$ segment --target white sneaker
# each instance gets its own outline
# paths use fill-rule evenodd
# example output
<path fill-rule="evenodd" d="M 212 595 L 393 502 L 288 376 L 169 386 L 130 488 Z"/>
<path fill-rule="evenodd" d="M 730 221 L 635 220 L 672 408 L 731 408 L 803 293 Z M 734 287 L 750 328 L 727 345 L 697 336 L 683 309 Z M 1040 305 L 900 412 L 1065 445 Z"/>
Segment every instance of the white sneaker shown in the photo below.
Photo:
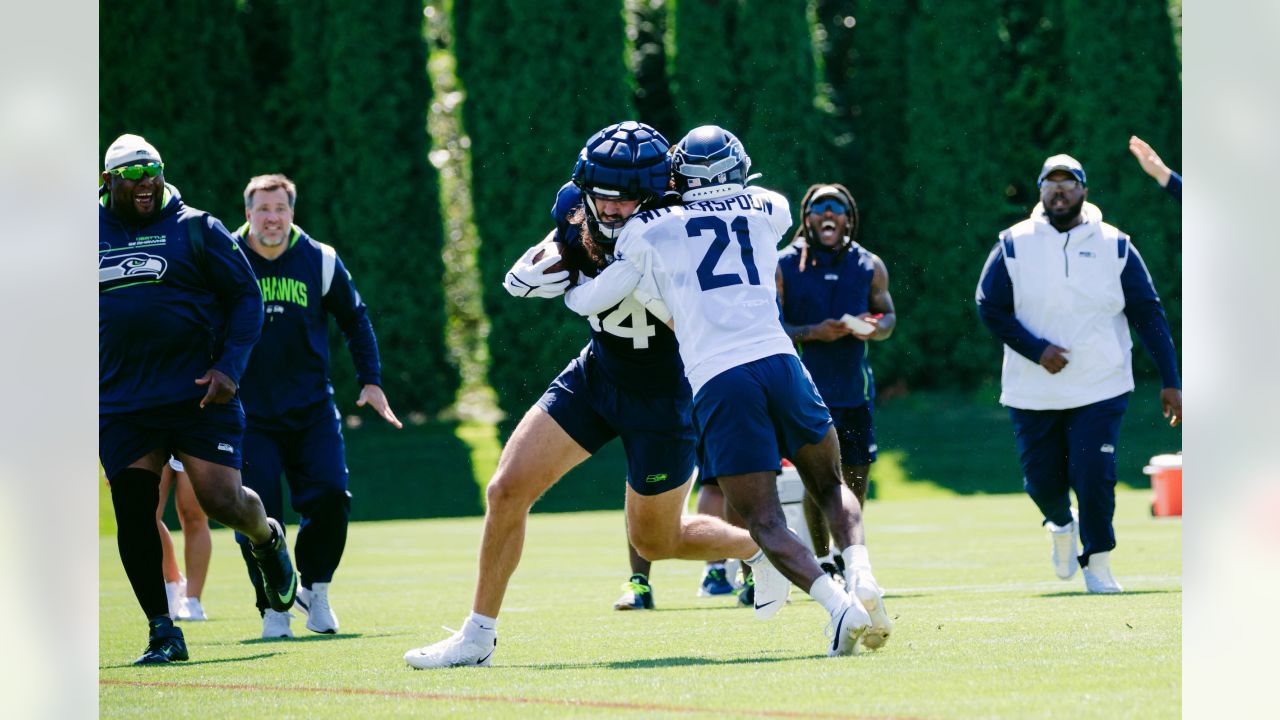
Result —
<path fill-rule="evenodd" d="M 1058 526 L 1051 522 L 1045 524 L 1051 536 L 1052 542 L 1052 550 L 1051 557 L 1055 573 L 1059 578 L 1064 580 L 1072 578 L 1079 567 L 1077 546 L 1078 530 L 1077 509 L 1071 508 L 1072 520 L 1067 526 Z"/>
<path fill-rule="evenodd" d="M 329 583 L 314 583 L 310 589 L 299 587 L 297 593 L 296 603 L 307 616 L 306 628 L 316 633 L 333 634 L 337 632 L 339 625 L 338 620 L 329 603 L 328 594 Z"/>
<path fill-rule="evenodd" d="M 850 596 L 849 602 L 833 615 L 826 628 L 826 634 L 830 641 L 828 655 L 832 657 L 859 654 L 859 639 L 863 637 L 872 622 L 870 616 L 856 597 Z"/>
<path fill-rule="evenodd" d="M 1109 564 L 1109 558 L 1110 552 L 1093 553 L 1090 557 L 1088 563 L 1083 569 L 1083 574 L 1087 591 L 1091 593 L 1106 594 L 1122 593 L 1123 589 L 1112 575 Z"/>
<path fill-rule="evenodd" d="M 757 563 L 751 564 L 754 584 L 754 606 L 757 619 L 766 620 L 775 616 L 787 601 L 791 590 L 791 583 L 785 576 L 772 565 L 766 555 Z"/>
<path fill-rule="evenodd" d="M 265 639 L 276 638 L 294 638 L 290 625 L 293 614 L 288 612 L 278 612 L 268 608 L 263 614 L 263 627 L 261 637 Z"/>
<path fill-rule="evenodd" d="M 185 596 L 186 582 L 185 577 L 180 576 L 180 580 L 175 582 L 166 582 L 165 584 L 169 613 L 171 619 L 178 619 L 185 605 L 186 595 Z"/>
<path fill-rule="evenodd" d="M 206 614 L 199 599 L 192 597 L 186 597 L 183 605 L 174 619 L 180 621 L 205 621 L 208 619 Z"/>
<path fill-rule="evenodd" d="M 430 669 L 465 666 L 487 667 L 491 665 L 492 656 L 496 649 L 496 632 L 485 637 L 485 633 L 478 632 L 475 637 L 470 638 L 462 631 L 457 631 L 449 638 L 424 647 L 412 649 L 405 653 L 404 659 L 407 664 L 416 669 Z"/>
<path fill-rule="evenodd" d="M 861 637 L 862 645 L 868 649 L 875 650 L 884 646 L 892 631 L 892 622 L 887 614 L 883 598 L 883 592 L 868 569 L 859 571 L 851 571 L 852 581 L 847 589 L 864 607 L 870 618 L 871 626 Z"/>

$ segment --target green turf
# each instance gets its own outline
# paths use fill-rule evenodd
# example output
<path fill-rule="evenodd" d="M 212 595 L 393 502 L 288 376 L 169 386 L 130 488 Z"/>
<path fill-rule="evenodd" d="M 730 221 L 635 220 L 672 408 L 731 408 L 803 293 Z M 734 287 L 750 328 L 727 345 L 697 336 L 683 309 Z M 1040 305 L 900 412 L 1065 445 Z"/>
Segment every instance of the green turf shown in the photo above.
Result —
<path fill-rule="evenodd" d="M 204 599 L 213 621 L 185 625 L 193 660 L 170 667 L 138 669 L 128 665 L 144 645 L 145 625 L 123 575 L 112 536 L 101 537 L 100 713 L 104 717 L 166 716 L 184 707 L 203 717 L 668 717 L 804 716 L 967 718 L 977 717 L 1146 718 L 1177 717 L 1181 711 L 1181 521 L 1148 516 L 1149 492 L 1122 490 L 1115 522 L 1120 543 L 1112 565 L 1128 592 L 1119 596 L 1086 596 L 1079 577 L 1064 583 L 1053 578 L 1035 509 L 1023 495 L 975 496 L 875 502 L 867 509 L 872 558 L 897 627 L 886 649 L 854 658 L 825 658 L 825 612 L 801 593 L 774 621 L 759 623 L 728 600 L 693 597 L 701 571 L 698 562 L 658 562 L 653 574 L 658 611 L 621 614 L 610 609 L 626 573 L 621 513 L 536 514 L 531 520 L 524 562 L 514 577 L 500 624 L 500 642 L 494 668 L 413 672 L 400 660 L 405 649 L 446 637 L 440 625 L 458 626 L 469 607 L 481 521 L 477 518 L 355 523 L 332 597 L 344 630 L 338 637 L 312 635 L 295 619 L 295 641 L 262 641 L 245 574 L 229 533 L 216 531 L 212 573 Z"/>

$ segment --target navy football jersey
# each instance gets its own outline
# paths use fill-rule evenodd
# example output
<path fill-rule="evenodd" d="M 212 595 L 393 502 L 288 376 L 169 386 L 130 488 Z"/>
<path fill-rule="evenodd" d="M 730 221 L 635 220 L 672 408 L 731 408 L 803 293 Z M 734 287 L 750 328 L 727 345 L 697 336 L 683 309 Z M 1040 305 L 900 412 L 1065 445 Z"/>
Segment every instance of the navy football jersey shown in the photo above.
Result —
<path fill-rule="evenodd" d="M 589 316 L 591 331 L 590 354 L 596 359 L 599 369 L 610 382 L 632 391 L 668 395 L 689 395 L 690 391 L 683 369 L 674 332 L 629 295 L 620 303 L 599 314 Z M 552 215 L 556 223 L 556 240 L 564 245 L 563 255 L 566 268 L 594 277 L 601 271 L 590 258 L 582 244 L 580 226 L 569 221 L 570 214 L 583 203 L 580 188 L 567 182 L 558 192 Z"/>

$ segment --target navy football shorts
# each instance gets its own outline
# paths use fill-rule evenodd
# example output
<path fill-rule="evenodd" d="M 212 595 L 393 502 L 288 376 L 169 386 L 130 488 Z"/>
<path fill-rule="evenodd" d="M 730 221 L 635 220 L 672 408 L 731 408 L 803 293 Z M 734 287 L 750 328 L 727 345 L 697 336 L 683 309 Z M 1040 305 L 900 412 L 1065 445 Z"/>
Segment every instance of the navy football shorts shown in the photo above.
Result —
<path fill-rule="evenodd" d="M 576 442 L 592 455 L 616 436 L 621 438 L 628 461 L 627 483 L 640 495 L 657 495 L 682 486 L 690 477 L 695 466 L 695 435 L 692 422 L 688 395 L 645 395 L 624 389 L 606 379 L 587 352 L 573 360 L 551 384 L 537 403 Z"/>
<path fill-rule="evenodd" d="M 703 473 L 714 478 L 764 471 L 779 471 L 781 458 L 792 454 L 802 446 L 820 441 L 832 425 L 831 415 L 819 395 L 808 373 L 793 354 L 770 356 L 740 365 L 716 375 L 702 387 L 694 398 L 693 411 L 699 438 L 698 450 Z"/>
<path fill-rule="evenodd" d="M 836 427 L 841 450 L 842 464 L 848 466 L 868 465 L 875 462 L 877 455 L 877 449 L 873 424 L 873 413 L 870 402 L 853 408 L 831 408 L 832 417 Z"/>
<path fill-rule="evenodd" d="M 200 398 L 132 412 L 99 415 L 99 446 L 100 458 L 108 480 L 139 459 L 158 448 L 171 455 L 181 452 L 217 464 L 239 469 L 242 462 L 242 442 L 245 425 L 245 417 L 239 399 L 235 397 L 227 404 L 211 404 L 202 409 L 199 405 Z"/>

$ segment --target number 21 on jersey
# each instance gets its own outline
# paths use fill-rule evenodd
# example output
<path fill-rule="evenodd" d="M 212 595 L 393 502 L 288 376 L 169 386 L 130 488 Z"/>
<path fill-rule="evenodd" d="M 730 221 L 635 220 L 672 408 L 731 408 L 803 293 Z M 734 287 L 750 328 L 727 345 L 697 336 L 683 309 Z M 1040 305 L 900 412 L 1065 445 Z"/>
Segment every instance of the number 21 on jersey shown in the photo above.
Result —
<path fill-rule="evenodd" d="M 591 326 L 596 332 L 606 332 L 617 337 L 632 339 L 634 349 L 647 349 L 649 345 L 649 338 L 656 336 L 656 326 L 649 323 L 648 311 L 632 296 L 628 296 L 601 320 L 597 314 L 590 315 L 588 319 Z"/>
<path fill-rule="evenodd" d="M 713 239 L 706 254 L 696 270 L 701 290 L 706 291 L 741 284 L 744 280 L 736 273 L 716 273 L 715 268 L 730 243 L 728 229 L 732 229 L 740 248 L 742 263 L 747 275 L 747 282 L 751 285 L 760 285 L 761 281 L 754 260 L 754 253 L 750 238 L 747 219 L 741 216 L 735 217 L 731 225 L 727 225 L 721 218 L 714 216 L 701 216 L 690 219 L 686 224 L 686 233 L 691 238 L 699 237 L 706 231 L 713 232 Z"/>

